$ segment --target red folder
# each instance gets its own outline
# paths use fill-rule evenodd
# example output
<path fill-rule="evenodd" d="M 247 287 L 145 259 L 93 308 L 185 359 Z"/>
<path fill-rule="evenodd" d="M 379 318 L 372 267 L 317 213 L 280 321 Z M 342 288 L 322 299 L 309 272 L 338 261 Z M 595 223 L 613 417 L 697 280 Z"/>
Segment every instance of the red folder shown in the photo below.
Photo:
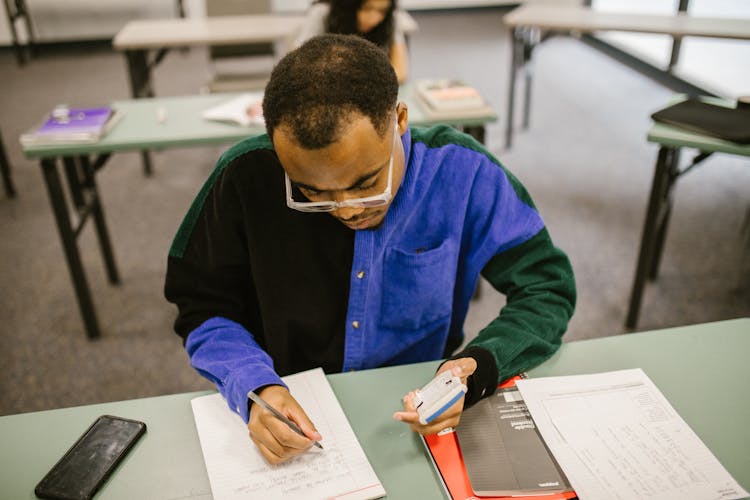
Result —
<path fill-rule="evenodd" d="M 422 436 L 434 464 L 439 472 L 445 488 L 453 500 L 465 500 L 481 498 L 483 500 L 509 499 L 520 500 L 561 500 L 577 498 L 574 491 L 553 494 L 529 496 L 497 497 L 477 497 L 473 492 L 461 453 L 455 431 L 441 435 L 434 434 Z M 515 377 L 505 381 L 497 386 L 501 388 L 512 387 L 520 377 Z"/>

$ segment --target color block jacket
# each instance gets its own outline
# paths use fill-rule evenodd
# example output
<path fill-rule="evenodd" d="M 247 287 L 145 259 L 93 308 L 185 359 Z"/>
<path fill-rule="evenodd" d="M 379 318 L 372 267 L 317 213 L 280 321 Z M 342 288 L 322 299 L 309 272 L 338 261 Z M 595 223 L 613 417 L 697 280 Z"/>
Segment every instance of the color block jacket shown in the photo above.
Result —
<path fill-rule="evenodd" d="M 480 273 L 508 299 L 498 316 L 457 356 L 475 357 L 479 369 L 470 379 L 467 405 L 493 392 L 498 381 L 539 364 L 558 348 L 576 302 L 573 272 L 565 254 L 554 245 L 524 186 L 475 140 L 450 128 L 442 127 L 409 130 L 402 136 L 406 165 L 403 179 L 381 227 L 354 232 L 326 213 L 301 213 L 286 207 L 283 171 L 267 135 L 246 139 L 226 151 L 193 203 L 178 232 L 169 253 L 165 296 L 179 308 L 174 330 L 183 338 L 193 366 L 216 385 L 232 408 L 248 421 L 247 391 L 271 384 L 282 384 L 280 376 L 319 366 L 331 373 L 447 358 L 463 342 L 463 323 Z"/>

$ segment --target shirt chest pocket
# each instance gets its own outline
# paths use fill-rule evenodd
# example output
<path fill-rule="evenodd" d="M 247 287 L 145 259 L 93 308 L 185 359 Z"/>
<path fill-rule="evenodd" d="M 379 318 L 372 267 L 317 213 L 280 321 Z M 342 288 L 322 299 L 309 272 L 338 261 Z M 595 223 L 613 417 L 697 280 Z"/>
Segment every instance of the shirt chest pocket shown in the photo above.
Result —
<path fill-rule="evenodd" d="M 384 263 L 384 272 L 381 313 L 381 323 L 384 327 L 408 330 L 414 330 L 450 316 L 452 311 L 453 295 L 456 271 L 456 250 L 452 241 L 444 241 L 439 246 L 425 250 L 421 249 L 406 251 L 396 248 L 387 248 Z"/>

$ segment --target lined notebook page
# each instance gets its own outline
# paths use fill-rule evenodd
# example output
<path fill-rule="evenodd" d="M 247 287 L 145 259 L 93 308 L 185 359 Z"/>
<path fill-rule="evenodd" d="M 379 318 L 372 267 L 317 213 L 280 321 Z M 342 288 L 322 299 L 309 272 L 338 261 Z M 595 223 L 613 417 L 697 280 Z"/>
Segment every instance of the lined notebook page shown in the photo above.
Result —
<path fill-rule="evenodd" d="M 323 450 L 313 447 L 307 452 L 289 462 L 275 466 L 267 464 L 248 435 L 248 429 L 241 417 L 230 410 L 220 393 L 192 399 L 191 403 L 214 500 L 263 498 L 274 499 L 318 499 L 364 500 L 383 497 L 385 491 L 365 455 L 322 370 L 318 368 L 283 378 L 291 393 L 304 409 L 322 436 Z"/>

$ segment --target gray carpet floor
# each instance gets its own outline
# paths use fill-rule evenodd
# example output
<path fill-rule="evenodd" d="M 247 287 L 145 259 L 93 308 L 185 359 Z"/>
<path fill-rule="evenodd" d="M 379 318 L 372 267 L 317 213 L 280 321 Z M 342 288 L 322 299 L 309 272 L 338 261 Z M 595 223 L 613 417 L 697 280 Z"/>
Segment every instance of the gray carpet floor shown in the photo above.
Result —
<path fill-rule="evenodd" d="M 116 154 L 97 177 L 123 283 L 113 288 L 107 281 L 92 228 L 86 228 L 78 242 L 104 334 L 100 340 L 87 341 L 39 167 L 23 157 L 16 138 L 56 104 L 94 105 L 129 96 L 124 57 L 105 48 L 44 54 L 22 68 L 17 67 L 10 51 L 0 52 L 0 124 L 18 192 L 17 199 L 0 198 L 0 415 L 211 388 L 190 367 L 179 338 L 170 330 L 176 309 L 161 297 L 168 245 L 190 203 L 224 148 L 195 148 L 154 152 L 155 175 L 144 178 L 138 154 Z M 421 28 L 411 39 L 412 77 L 459 76 L 477 87 L 497 109 L 501 119 L 487 128 L 487 145 L 529 188 L 556 242 L 570 255 L 577 277 L 580 303 L 564 340 L 571 341 L 626 333 L 623 326 L 657 148 L 646 141 L 650 113 L 667 103 L 672 92 L 572 38 L 558 37 L 547 41 L 535 51 L 533 104 L 530 130 L 517 132 L 513 150 L 502 149 L 509 52 L 508 33 L 501 25 L 502 10 L 479 10 L 456 13 L 424 12 L 414 14 Z M 746 239 L 750 198 L 750 170 L 747 159 L 717 154 L 678 183 L 659 279 L 646 289 L 638 331 L 750 316 L 750 266 Z M 209 73 L 205 49 L 171 53 L 155 71 L 156 95 L 195 94 L 207 81 Z M 465 326 L 469 339 L 498 312 L 504 300 L 484 282 L 480 299 L 474 302 Z"/>

